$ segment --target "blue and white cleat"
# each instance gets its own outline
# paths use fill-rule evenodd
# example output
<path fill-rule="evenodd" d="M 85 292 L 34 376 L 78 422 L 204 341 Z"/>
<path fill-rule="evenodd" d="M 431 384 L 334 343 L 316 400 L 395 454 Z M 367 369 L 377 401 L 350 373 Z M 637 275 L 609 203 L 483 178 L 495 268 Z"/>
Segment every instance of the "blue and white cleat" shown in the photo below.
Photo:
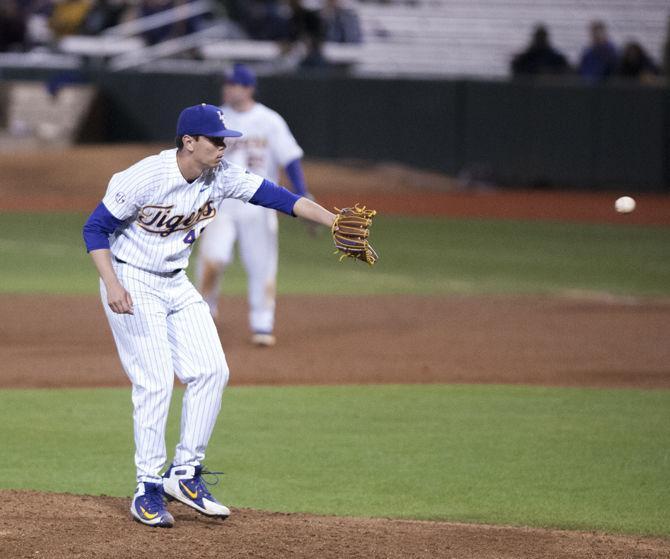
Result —
<path fill-rule="evenodd" d="M 161 483 L 140 482 L 137 487 L 134 496 L 130 509 L 135 520 L 146 525 L 154 527 L 172 527 L 174 523 L 174 519 L 165 507 L 165 503 Z"/>
<path fill-rule="evenodd" d="M 216 473 L 203 470 L 203 466 L 177 466 L 171 465 L 163 476 L 163 489 L 166 494 L 175 499 L 205 515 L 226 519 L 230 514 L 230 510 L 214 498 L 209 491 L 202 475 Z"/>

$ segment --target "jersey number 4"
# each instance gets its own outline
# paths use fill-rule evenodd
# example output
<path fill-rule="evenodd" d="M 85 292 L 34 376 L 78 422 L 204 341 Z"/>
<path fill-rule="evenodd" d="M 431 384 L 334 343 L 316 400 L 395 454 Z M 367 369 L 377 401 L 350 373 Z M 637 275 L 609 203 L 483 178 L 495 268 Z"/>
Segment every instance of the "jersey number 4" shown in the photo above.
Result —
<path fill-rule="evenodd" d="M 183 242 L 187 244 L 191 244 L 195 242 L 197 238 L 197 235 L 195 229 L 191 229 L 184 238 Z M 205 229 L 205 227 L 203 227 L 200 231 L 200 236 L 202 233 Z"/>

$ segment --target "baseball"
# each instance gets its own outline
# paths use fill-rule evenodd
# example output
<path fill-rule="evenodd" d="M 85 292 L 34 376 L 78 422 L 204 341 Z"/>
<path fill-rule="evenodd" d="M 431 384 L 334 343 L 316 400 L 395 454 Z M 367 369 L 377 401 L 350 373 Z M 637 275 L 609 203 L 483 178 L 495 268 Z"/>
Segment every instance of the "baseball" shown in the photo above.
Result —
<path fill-rule="evenodd" d="M 627 196 L 623 196 L 618 198 L 615 202 L 615 208 L 617 212 L 622 213 L 629 213 L 635 210 L 636 205 L 636 201 L 631 197 Z"/>

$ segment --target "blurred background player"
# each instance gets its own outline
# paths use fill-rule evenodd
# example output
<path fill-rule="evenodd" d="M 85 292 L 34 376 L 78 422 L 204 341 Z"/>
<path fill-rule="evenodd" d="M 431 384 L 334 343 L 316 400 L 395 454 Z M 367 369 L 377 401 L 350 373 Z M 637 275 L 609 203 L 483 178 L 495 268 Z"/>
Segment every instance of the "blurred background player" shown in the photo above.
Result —
<path fill-rule="evenodd" d="M 218 306 L 221 278 L 226 267 L 233 259 L 234 246 L 237 241 L 239 254 L 247 274 L 248 287 L 249 323 L 252 334 L 251 340 L 255 345 L 267 347 L 275 344 L 274 328 L 278 250 L 278 222 L 276 212 L 229 199 L 222 204 L 219 215 L 207 228 L 201 240 L 197 270 L 199 290 L 208 304 L 213 317 L 218 320 L 220 313 Z M 274 182 L 278 180 L 280 167 L 284 169 L 294 191 L 299 197 L 308 195 L 300 160 L 304 154 L 284 120 L 278 113 L 255 100 L 256 76 L 248 66 L 237 63 L 226 77 L 223 87 L 223 109 L 228 125 L 245 133 L 243 137 L 231 142 L 226 153 L 228 160 Z"/>

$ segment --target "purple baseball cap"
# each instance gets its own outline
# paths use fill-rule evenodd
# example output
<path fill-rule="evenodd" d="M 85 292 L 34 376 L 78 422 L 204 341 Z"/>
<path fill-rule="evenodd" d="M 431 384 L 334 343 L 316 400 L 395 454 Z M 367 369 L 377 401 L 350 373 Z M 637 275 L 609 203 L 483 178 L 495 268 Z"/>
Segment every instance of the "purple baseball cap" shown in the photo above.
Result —
<path fill-rule="evenodd" d="M 229 129 L 225 126 L 223 113 L 221 109 L 213 105 L 203 103 L 195 106 L 188 107 L 180 113 L 177 123 L 177 136 L 180 137 L 187 135 L 193 136 L 200 135 L 214 137 L 238 137 L 243 136 L 241 132 Z"/>
<path fill-rule="evenodd" d="M 236 84 L 248 87 L 252 87 L 256 85 L 256 76 L 253 70 L 244 64 L 236 63 L 231 72 L 226 73 L 225 78 L 225 82 L 231 84 Z"/>

